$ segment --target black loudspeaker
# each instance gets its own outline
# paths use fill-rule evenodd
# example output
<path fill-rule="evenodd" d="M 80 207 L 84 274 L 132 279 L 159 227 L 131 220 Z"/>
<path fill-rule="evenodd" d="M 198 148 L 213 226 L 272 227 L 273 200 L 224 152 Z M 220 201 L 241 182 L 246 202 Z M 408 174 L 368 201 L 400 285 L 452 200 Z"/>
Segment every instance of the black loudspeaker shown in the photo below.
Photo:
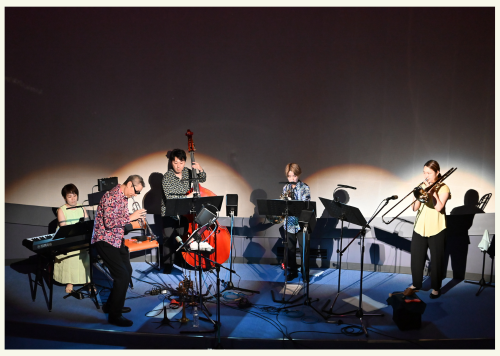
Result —
<path fill-rule="evenodd" d="M 89 205 L 97 205 L 99 204 L 101 199 L 106 192 L 107 191 L 101 191 L 103 192 L 98 192 L 90 194 L 88 194 L 88 201 Z"/>
<path fill-rule="evenodd" d="M 118 186 L 118 178 L 116 177 L 109 177 L 111 178 L 106 178 L 98 179 L 98 191 L 108 191 L 115 187 L 117 184 Z"/>
<path fill-rule="evenodd" d="M 416 294 L 410 297 L 406 297 L 400 292 L 393 292 L 391 296 L 387 299 L 387 303 L 393 307 L 393 319 L 400 330 L 405 331 L 405 330 L 418 329 L 421 327 L 421 317 L 424 312 L 427 304 L 421 300 Z M 399 293 L 401 294 L 394 294 Z"/>
<path fill-rule="evenodd" d="M 234 216 L 237 216 L 238 206 L 238 195 L 236 194 L 227 194 L 226 197 L 226 214 L 227 216 L 231 216 L 231 211 L 235 212 L 234 213 Z"/>

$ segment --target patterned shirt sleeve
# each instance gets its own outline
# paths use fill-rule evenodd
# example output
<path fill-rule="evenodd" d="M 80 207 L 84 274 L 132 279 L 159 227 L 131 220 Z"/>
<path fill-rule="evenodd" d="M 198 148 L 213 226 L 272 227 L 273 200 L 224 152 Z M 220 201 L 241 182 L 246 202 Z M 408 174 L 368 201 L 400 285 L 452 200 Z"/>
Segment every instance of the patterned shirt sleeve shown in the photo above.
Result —
<path fill-rule="evenodd" d="M 124 226 L 129 223 L 130 217 L 128 209 L 128 200 L 120 190 L 120 186 L 116 186 L 111 190 L 104 194 L 97 209 L 96 217 L 94 223 L 94 229 L 91 244 L 95 243 L 99 241 L 104 241 L 117 248 L 120 248 L 124 233 Z"/>
<path fill-rule="evenodd" d="M 202 183 L 206 182 L 206 178 L 207 176 L 205 171 L 201 172 L 198 172 L 198 178 L 200 179 L 199 182 Z"/>
<path fill-rule="evenodd" d="M 303 182 L 300 191 L 300 198 L 299 200 L 305 201 L 309 201 L 311 200 L 310 189 L 308 185 L 304 183 Z"/>

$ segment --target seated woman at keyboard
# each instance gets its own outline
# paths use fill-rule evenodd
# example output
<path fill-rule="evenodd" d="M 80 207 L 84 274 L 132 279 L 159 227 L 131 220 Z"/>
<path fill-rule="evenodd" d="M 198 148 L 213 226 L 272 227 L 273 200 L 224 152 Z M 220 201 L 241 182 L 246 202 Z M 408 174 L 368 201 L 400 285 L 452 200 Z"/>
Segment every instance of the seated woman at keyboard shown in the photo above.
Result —
<path fill-rule="evenodd" d="M 62 284 L 66 284 L 66 293 L 72 293 L 74 284 L 84 284 L 90 282 L 89 268 L 90 264 L 88 252 L 85 250 L 79 250 L 59 255 L 55 257 L 54 270 L 54 280 Z M 66 203 L 59 208 L 57 212 L 58 221 L 60 226 L 70 225 L 79 222 L 80 218 L 88 218 L 86 210 L 80 207 L 79 208 L 69 209 L 77 205 L 79 192 L 77 187 L 73 184 L 67 184 L 62 189 L 61 193 Z"/>

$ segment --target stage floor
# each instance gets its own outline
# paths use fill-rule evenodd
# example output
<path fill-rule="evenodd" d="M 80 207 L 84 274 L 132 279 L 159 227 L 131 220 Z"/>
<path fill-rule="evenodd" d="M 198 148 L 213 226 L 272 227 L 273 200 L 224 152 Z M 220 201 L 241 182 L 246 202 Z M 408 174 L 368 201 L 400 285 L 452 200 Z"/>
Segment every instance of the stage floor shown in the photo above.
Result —
<path fill-rule="evenodd" d="M 177 269 L 173 274 L 165 275 L 140 262 L 132 262 L 134 288 L 128 290 L 126 305 L 132 308 L 132 312 L 124 315 L 135 323 L 132 327 L 122 328 L 107 323 L 107 316 L 88 298 L 80 300 L 72 297 L 65 299 L 64 286 L 54 285 L 53 310 L 48 312 L 46 297 L 39 287 L 35 302 L 31 297 L 34 276 L 34 265 L 27 262 L 19 262 L 5 267 L 5 349 L 160 349 L 221 348 L 254 349 L 298 348 L 343 349 L 389 348 L 404 349 L 435 348 L 494 348 L 495 330 L 495 289 L 488 286 L 476 297 L 478 286 L 450 279 L 443 280 L 442 297 L 430 300 L 430 280 L 427 276 L 423 288 L 418 294 L 426 305 L 420 329 L 401 331 L 393 320 L 393 308 L 387 304 L 389 293 L 403 290 L 411 284 L 411 275 L 364 271 L 362 286 L 362 306 L 368 338 L 361 329 L 359 318 L 352 314 L 347 316 L 330 316 L 329 323 L 315 310 L 329 309 L 337 293 L 339 271 L 334 269 L 312 269 L 309 296 L 313 298 L 312 307 L 304 304 L 305 298 L 300 299 L 289 308 L 282 308 L 289 305 L 273 301 L 271 290 L 278 301 L 283 298 L 284 274 L 277 265 L 236 264 L 232 267 L 238 272 L 231 278 L 234 286 L 261 292 L 253 293 L 232 290 L 222 293 L 220 313 L 220 335 L 215 334 L 212 322 L 201 320 L 198 330 L 192 326 L 192 308 L 188 308 L 186 316 L 191 320 L 184 325 L 174 321 L 182 317 L 182 309 L 167 309 L 170 326 L 160 324 L 164 320 L 163 306 L 169 306 L 170 300 L 164 295 L 147 295 L 154 286 L 170 286 L 176 288 L 184 278 L 183 270 Z M 342 270 L 339 296 L 333 309 L 336 314 L 359 309 L 360 271 Z M 288 284 L 285 299 L 296 298 L 307 291 L 300 277 Z M 215 294 L 216 274 L 203 273 L 203 294 L 211 284 L 210 294 Z M 205 303 L 215 321 L 217 313 L 216 298 L 212 298 Z M 97 271 L 96 283 L 102 286 L 112 286 L 110 281 Z M 100 304 L 107 299 L 108 290 L 98 287 Z M 229 274 L 222 269 L 221 279 L 228 282 Z M 250 305 L 240 305 L 241 298 L 247 298 Z M 376 312 L 383 316 L 369 316 Z M 193 333 L 197 330 L 207 333 Z"/>

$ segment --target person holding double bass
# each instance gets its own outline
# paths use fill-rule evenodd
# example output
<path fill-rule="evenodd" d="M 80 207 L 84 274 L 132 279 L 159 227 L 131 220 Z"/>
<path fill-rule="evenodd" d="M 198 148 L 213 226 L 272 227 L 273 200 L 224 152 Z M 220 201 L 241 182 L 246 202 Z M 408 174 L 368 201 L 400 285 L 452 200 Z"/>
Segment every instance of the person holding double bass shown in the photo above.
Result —
<path fill-rule="evenodd" d="M 163 263 L 164 267 L 163 273 L 168 274 L 172 273 L 174 263 L 179 263 L 180 259 L 179 255 L 176 255 L 177 243 L 175 238 L 178 236 L 182 237 L 188 230 L 189 224 L 187 217 L 183 216 L 165 216 L 165 204 L 167 199 L 191 198 L 194 193 L 186 194 L 190 191 L 191 187 L 192 170 L 186 167 L 186 151 L 177 148 L 171 151 L 169 158 L 171 167 L 164 175 L 162 181 L 162 187 L 163 193 L 161 207 L 161 214 L 163 218 L 163 253 L 164 259 Z M 198 162 L 192 162 L 192 168 L 198 171 L 199 182 L 202 183 L 206 181 L 206 173 Z"/>

